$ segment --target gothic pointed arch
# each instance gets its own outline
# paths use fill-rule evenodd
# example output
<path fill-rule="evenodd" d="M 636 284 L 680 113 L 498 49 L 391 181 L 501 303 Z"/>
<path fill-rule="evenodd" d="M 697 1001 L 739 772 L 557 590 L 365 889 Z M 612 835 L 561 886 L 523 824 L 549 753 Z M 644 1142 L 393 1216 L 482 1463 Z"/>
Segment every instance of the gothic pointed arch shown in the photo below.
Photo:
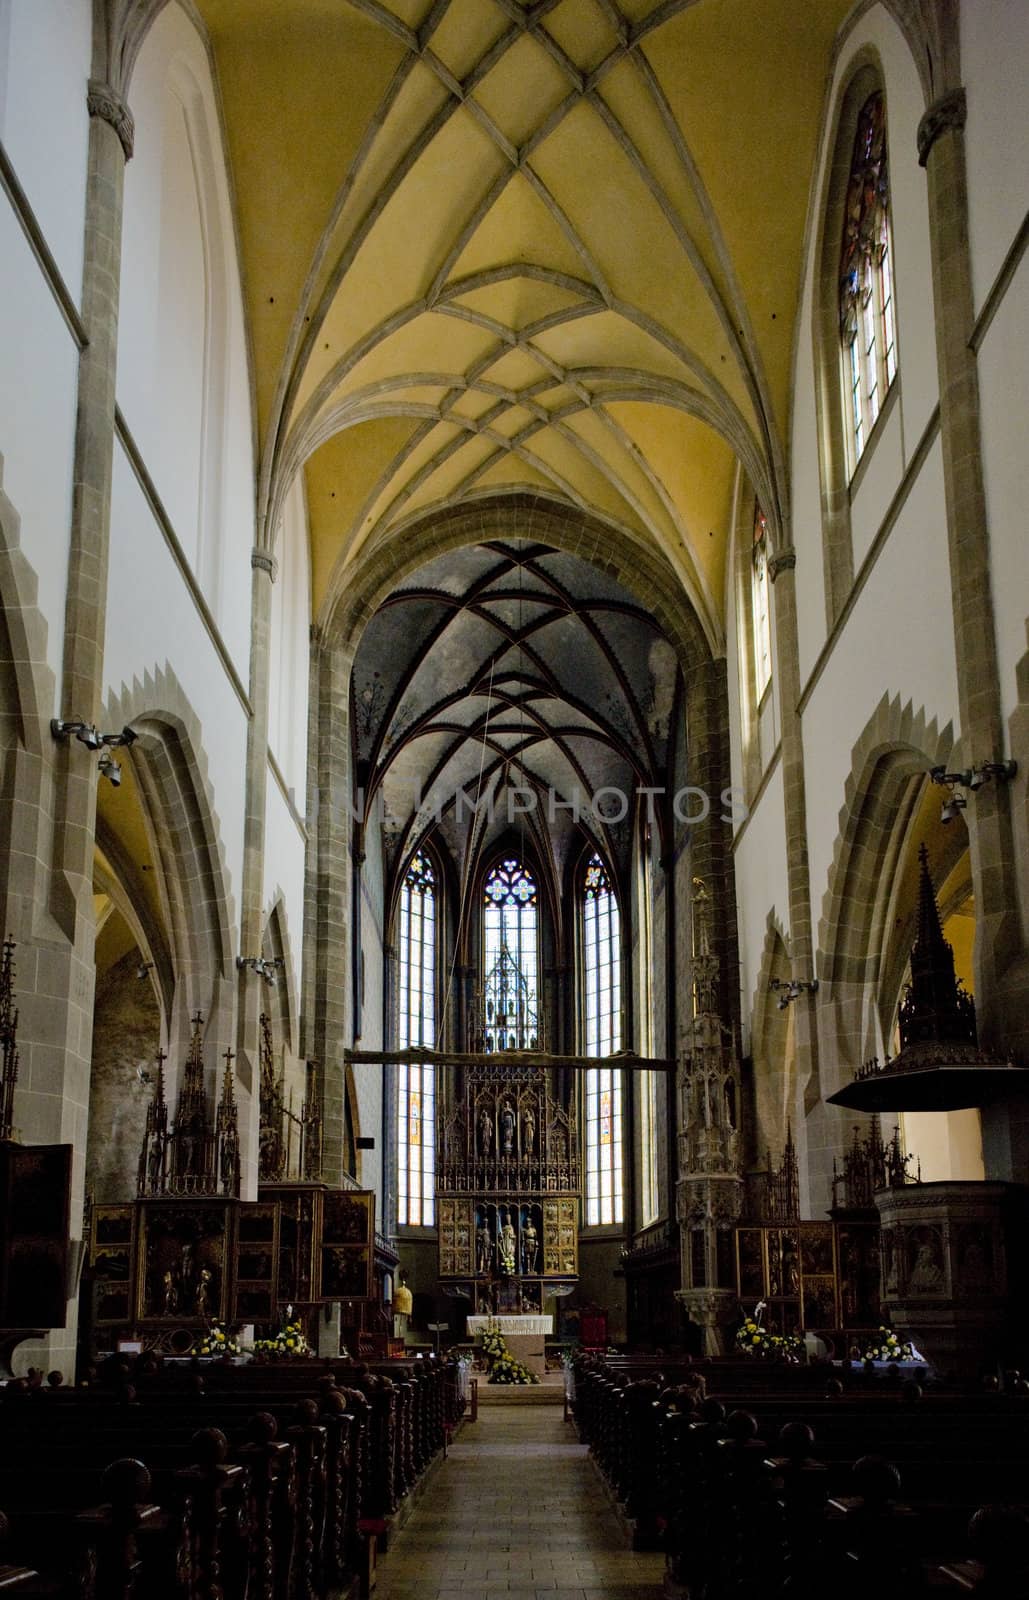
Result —
<path fill-rule="evenodd" d="M 202 1010 L 217 1033 L 232 1012 L 236 919 L 218 816 L 208 771 L 201 725 L 183 689 L 170 669 L 164 669 L 109 697 L 104 709 L 105 724 L 115 727 L 131 724 L 138 738 L 124 759 L 131 761 L 143 799 L 163 891 L 176 975 L 176 1005 L 173 1026 L 180 1034 L 193 1010 Z"/>
<path fill-rule="evenodd" d="M 941 732 L 924 711 L 887 694 L 883 697 L 852 750 L 852 768 L 845 784 L 844 797 L 819 926 L 819 977 L 827 983 L 863 983 L 875 980 L 886 891 L 884 872 L 891 849 L 896 848 L 896 830 L 904 792 L 914 779 L 924 778 L 932 766 L 945 765 L 955 743 L 949 723 Z"/>

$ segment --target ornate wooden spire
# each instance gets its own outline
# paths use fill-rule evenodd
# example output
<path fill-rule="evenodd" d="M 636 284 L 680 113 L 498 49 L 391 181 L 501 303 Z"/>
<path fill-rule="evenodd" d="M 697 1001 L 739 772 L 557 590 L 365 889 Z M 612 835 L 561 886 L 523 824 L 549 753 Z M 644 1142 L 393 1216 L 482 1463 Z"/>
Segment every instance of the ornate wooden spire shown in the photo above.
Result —
<path fill-rule="evenodd" d="M 214 1193 L 216 1187 L 213 1140 L 205 1081 L 202 1034 L 203 1017 L 199 1011 L 192 1017 L 192 1035 L 176 1106 L 174 1129 L 169 1138 L 168 1186 L 173 1192 L 196 1194 Z"/>
<path fill-rule="evenodd" d="M 224 1052 L 225 1068 L 222 1097 L 218 1107 L 216 1121 L 217 1177 L 221 1192 L 226 1195 L 240 1195 L 241 1161 L 238 1125 L 238 1109 L 234 1096 L 233 1053 L 230 1048 Z"/>
<path fill-rule="evenodd" d="M 917 932 L 911 955 L 911 978 L 900 1005 L 898 1020 L 901 1048 L 893 1058 L 874 1058 L 859 1068 L 853 1080 L 828 1098 L 828 1103 L 864 1111 L 945 1110 L 982 1106 L 1020 1090 L 1028 1070 L 978 1047 L 974 1003 L 955 974 L 953 951 L 944 938 L 924 844 L 919 851 L 920 870 Z"/>
<path fill-rule="evenodd" d="M 167 1174 L 166 1167 L 168 1136 L 168 1113 L 164 1072 L 165 1052 L 159 1048 L 156 1057 L 157 1073 L 153 1097 L 147 1111 L 145 1130 L 138 1168 L 137 1194 L 159 1194 L 165 1191 Z"/>
<path fill-rule="evenodd" d="M 928 866 L 928 853 L 924 843 L 919 850 L 920 872 L 917 935 L 911 954 L 911 978 L 900 1007 L 899 1028 L 902 1047 L 929 1040 L 976 1043 L 976 1022 L 974 1000 L 964 989 L 956 975 L 952 948 L 944 939 L 933 885 Z"/>

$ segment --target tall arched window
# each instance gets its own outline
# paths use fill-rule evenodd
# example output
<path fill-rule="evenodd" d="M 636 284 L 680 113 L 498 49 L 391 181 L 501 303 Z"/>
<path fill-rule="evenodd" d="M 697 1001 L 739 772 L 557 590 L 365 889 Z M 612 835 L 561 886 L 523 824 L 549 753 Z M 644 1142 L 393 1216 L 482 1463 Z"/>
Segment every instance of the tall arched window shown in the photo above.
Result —
<path fill-rule="evenodd" d="M 429 859 L 418 853 L 412 859 L 402 887 L 399 916 L 399 1008 L 398 1043 L 401 1049 L 421 1045 L 436 1047 L 437 906 L 435 876 Z M 398 1070 L 398 1223 L 428 1226 L 434 1223 L 436 1068 L 430 1064 L 400 1066 Z"/>
<path fill-rule="evenodd" d="M 507 857 L 489 872 L 484 885 L 483 951 L 484 1047 L 487 1051 L 537 1048 L 540 1042 L 539 1009 L 538 898 L 536 883 L 520 861 Z"/>
<path fill-rule="evenodd" d="M 596 853 L 587 861 L 583 886 L 584 1054 L 603 1057 L 621 1048 L 621 964 L 619 911 L 616 897 L 603 862 Z M 586 1224 L 591 1226 L 623 1222 L 622 1087 L 620 1071 L 605 1067 L 585 1071 L 585 1124 Z"/>
<path fill-rule="evenodd" d="M 758 706 L 771 679 L 771 633 L 769 583 L 767 520 L 759 505 L 755 502 L 751 571 L 752 593 L 752 621 L 756 702 Z"/>
<path fill-rule="evenodd" d="M 885 108 L 881 91 L 868 96 L 859 113 L 845 203 L 840 264 L 840 324 L 852 451 L 854 467 L 861 456 L 897 370 L 895 311 L 890 233 Z"/>

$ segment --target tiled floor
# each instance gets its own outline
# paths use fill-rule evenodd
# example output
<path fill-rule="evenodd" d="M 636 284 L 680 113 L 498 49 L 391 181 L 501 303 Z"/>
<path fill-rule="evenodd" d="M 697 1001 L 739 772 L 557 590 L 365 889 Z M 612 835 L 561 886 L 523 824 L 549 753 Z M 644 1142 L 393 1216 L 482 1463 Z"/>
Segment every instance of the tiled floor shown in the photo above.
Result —
<path fill-rule="evenodd" d="M 628 1552 L 591 1461 L 558 1407 L 481 1407 L 478 1422 L 466 1424 L 411 1517 L 380 1562 L 375 1600 L 596 1600 L 660 1600 L 663 1556 Z"/>

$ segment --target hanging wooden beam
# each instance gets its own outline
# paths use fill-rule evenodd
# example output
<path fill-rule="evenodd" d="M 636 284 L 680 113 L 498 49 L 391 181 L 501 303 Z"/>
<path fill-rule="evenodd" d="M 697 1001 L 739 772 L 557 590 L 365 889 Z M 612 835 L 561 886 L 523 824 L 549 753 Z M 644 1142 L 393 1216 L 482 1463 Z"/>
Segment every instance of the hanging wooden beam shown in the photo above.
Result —
<path fill-rule="evenodd" d="M 606 1067 L 631 1071 L 669 1071 L 677 1065 L 672 1059 L 642 1057 L 631 1051 L 619 1052 L 606 1056 L 563 1055 L 541 1050 L 489 1052 L 438 1051 L 422 1046 L 393 1050 L 369 1050 L 345 1049 L 343 1053 L 344 1062 L 353 1065 L 369 1064 L 463 1066 L 522 1066 L 540 1068 L 569 1068 L 573 1070 L 586 1070 Z"/>

